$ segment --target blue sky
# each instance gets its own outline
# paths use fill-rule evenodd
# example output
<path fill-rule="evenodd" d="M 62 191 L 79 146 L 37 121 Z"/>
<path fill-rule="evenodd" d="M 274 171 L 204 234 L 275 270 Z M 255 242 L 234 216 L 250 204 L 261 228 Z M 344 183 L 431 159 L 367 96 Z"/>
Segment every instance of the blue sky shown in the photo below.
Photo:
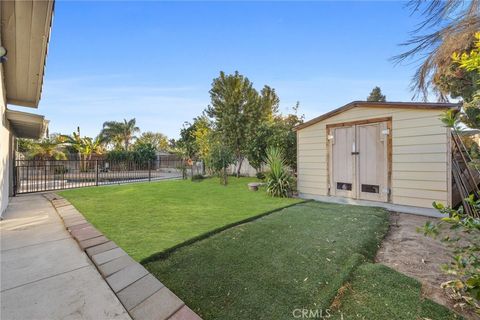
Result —
<path fill-rule="evenodd" d="M 230 74 L 236 70 L 248 77 L 259 90 L 265 83 L 276 89 L 281 101 L 281 111 L 285 112 L 299 100 L 301 112 L 309 119 L 354 100 L 364 100 L 374 86 L 379 85 L 389 101 L 410 101 L 412 96 L 408 86 L 415 66 L 404 65 L 396 66 L 388 59 L 403 50 L 397 45 L 406 39 L 418 20 L 411 16 L 404 2 L 205 2 L 76 2 L 56 1 L 55 12 L 42 97 L 38 112 L 51 119 L 50 132 L 70 133 L 79 125 L 83 135 L 96 136 L 104 121 L 135 117 L 141 129 L 162 132 L 175 139 L 183 123 L 200 114 L 209 102 L 209 90 L 212 80 L 222 70 Z"/>

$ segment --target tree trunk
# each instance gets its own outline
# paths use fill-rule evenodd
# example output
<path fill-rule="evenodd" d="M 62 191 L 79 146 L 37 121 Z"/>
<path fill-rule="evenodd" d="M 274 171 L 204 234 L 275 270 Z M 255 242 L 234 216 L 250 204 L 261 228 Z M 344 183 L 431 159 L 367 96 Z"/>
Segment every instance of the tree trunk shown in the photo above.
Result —
<path fill-rule="evenodd" d="M 244 158 L 243 156 L 239 156 L 238 158 L 237 156 L 237 170 L 236 175 L 238 179 L 240 176 L 241 168 Z"/>

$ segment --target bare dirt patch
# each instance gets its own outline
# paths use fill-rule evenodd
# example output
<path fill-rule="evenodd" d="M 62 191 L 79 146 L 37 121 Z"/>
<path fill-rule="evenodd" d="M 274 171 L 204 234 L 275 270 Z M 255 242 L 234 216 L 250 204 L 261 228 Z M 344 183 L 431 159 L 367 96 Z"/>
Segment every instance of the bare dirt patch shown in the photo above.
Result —
<path fill-rule="evenodd" d="M 381 247 L 377 253 L 376 262 L 381 263 L 397 271 L 414 278 L 422 283 L 422 292 L 424 296 L 457 312 L 468 319 L 479 319 L 473 312 L 454 307 L 454 302 L 441 287 L 441 283 L 450 280 L 440 269 L 441 265 L 449 261 L 449 256 L 450 250 L 442 243 L 438 240 L 427 237 L 415 230 L 419 227 L 422 227 L 426 222 L 435 220 L 437 218 L 426 217 L 401 213 L 391 213 L 390 220 L 390 230 L 383 242 Z"/>

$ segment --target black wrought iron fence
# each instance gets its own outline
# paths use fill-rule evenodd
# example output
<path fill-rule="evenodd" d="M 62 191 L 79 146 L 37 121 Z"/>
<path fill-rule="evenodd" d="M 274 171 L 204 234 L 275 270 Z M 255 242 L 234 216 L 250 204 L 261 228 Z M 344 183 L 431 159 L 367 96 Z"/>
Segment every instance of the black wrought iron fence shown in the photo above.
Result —
<path fill-rule="evenodd" d="M 154 161 L 146 162 L 124 161 L 90 160 L 17 160 L 14 171 L 15 181 L 15 185 L 14 189 L 16 194 L 84 187 L 144 181 L 179 178 L 183 176 L 181 168 L 183 164 L 183 159 L 167 156 L 158 158 Z"/>

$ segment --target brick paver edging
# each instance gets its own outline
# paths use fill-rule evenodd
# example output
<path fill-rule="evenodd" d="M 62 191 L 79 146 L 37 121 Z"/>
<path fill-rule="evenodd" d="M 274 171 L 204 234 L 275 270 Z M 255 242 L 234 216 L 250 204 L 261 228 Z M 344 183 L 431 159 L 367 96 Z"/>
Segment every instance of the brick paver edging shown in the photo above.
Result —
<path fill-rule="evenodd" d="M 54 193 L 43 194 L 52 204 L 62 219 L 66 228 L 92 261 L 132 318 L 136 320 L 156 319 L 161 320 L 202 320 L 199 316 L 195 313 L 180 299 L 151 274 L 140 264 L 133 260 L 127 253 L 90 224 L 78 210 L 64 198 Z"/>

